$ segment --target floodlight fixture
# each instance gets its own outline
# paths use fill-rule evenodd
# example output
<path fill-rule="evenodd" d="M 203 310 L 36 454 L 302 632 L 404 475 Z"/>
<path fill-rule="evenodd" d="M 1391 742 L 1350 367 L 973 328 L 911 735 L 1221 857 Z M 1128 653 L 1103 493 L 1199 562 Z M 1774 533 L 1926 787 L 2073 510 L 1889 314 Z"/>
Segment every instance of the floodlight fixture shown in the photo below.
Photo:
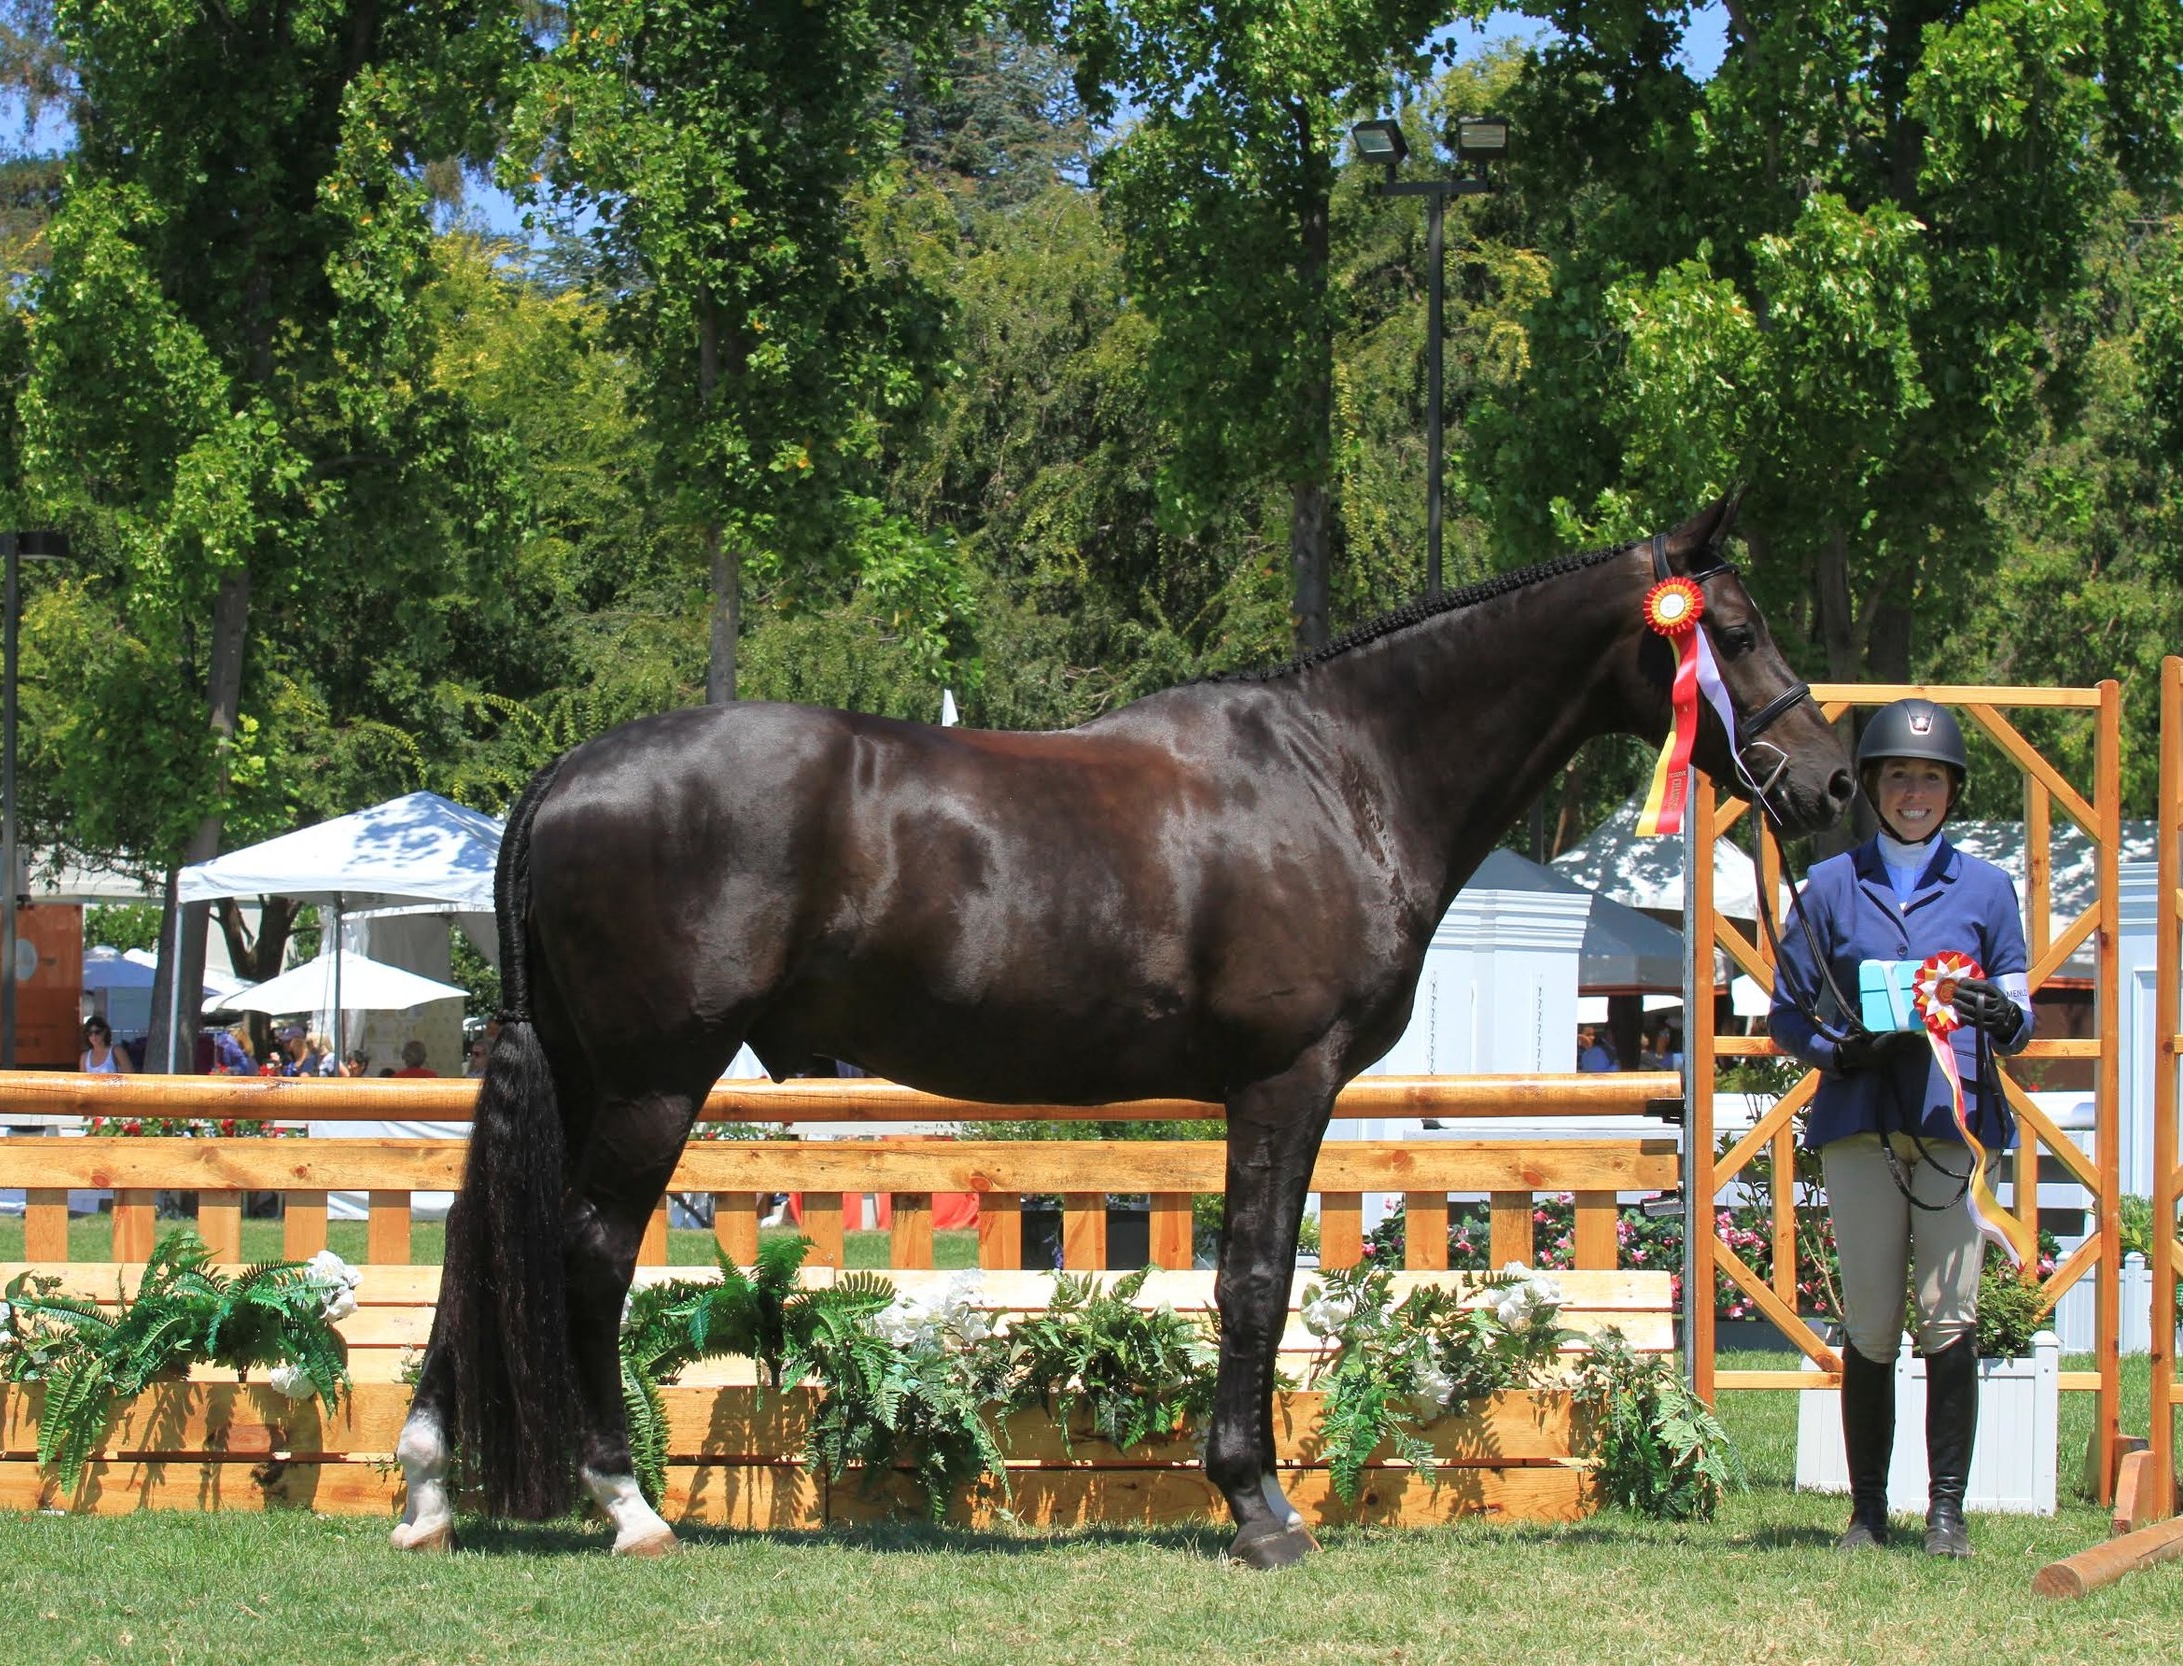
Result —
<path fill-rule="evenodd" d="M 1503 160 L 1507 155 L 1510 139 L 1510 125 L 1506 118 L 1495 116 L 1464 116 L 1456 118 L 1453 128 L 1453 144 L 1458 160 L 1479 163 Z"/>
<path fill-rule="evenodd" d="M 1380 118 L 1354 124 L 1351 130 L 1351 136 L 1359 157 L 1365 161 L 1384 164 L 1393 168 L 1407 157 L 1407 145 L 1399 121 L 1391 118 Z"/>

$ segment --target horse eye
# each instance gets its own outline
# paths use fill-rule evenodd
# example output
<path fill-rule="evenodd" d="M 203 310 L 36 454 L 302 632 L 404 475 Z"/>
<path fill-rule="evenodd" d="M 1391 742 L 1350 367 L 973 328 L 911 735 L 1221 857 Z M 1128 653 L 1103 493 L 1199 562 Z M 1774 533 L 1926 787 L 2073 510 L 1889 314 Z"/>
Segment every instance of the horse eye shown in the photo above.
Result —
<path fill-rule="evenodd" d="M 1718 636 L 1719 645 L 1724 653 L 1731 657 L 1739 657 L 1751 651 L 1756 645 L 1755 633 L 1747 626 L 1738 625 L 1723 629 Z"/>

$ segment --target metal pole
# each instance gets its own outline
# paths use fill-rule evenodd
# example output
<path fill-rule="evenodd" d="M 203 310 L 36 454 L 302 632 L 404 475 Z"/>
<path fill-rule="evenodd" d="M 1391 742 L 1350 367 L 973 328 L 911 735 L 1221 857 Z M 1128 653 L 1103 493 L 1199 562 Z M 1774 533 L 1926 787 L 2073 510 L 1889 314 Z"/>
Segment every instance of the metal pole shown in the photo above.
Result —
<path fill-rule="evenodd" d="M 1428 339 L 1428 547 L 1427 596 L 1436 598 L 1442 591 L 1443 355 L 1443 226 L 1446 196 L 1437 191 L 1428 196 L 1428 262 L 1429 266 Z"/>
<path fill-rule="evenodd" d="M 181 959 L 182 909 L 178 894 L 178 882 L 170 882 L 170 894 L 173 899 L 171 914 L 171 930 L 164 951 L 168 956 L 168 971 L 170 1000 L 166 1060 L 166 1075 L 177 1074 L 178 1031 L 180 1010 L 178 974 Z M 192 1038 L 191 1062 L 194 1067 L 196 1037 Z"/>
<path fill-rule="evenodd" d="M 335 899 L 334 922 L 334 951 L 333 986 L 336 1070 L 346 1058 L 345 1038 L 345 1016 L 342 1006 L 342 924 L 344 909 L 344 897 L 338 893 Z"/>
<path fill-rule="evenodd" d="M 0 682 L 4 682 L 4 718 L 0 718 L 5 737 L 0 739 L 0 894 L 0 965 L 0 1068 L 12 1069 L 16 1061 L 17 1004 L 17 841 L 16 808 L 17 684 L 19 633 L 19 535 L 0 532 L 0 546 L 4 546 L 4 665 L 0 667 Z"/>

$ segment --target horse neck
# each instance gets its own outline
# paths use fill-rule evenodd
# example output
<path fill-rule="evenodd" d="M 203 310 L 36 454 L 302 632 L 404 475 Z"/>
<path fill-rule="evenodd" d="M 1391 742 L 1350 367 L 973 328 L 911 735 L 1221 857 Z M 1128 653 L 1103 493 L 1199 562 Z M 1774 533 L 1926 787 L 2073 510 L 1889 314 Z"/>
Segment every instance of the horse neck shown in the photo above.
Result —
<path fill-rule="evenodd" d="M 1666 721 L 1666 699 L 1640 693 L 1634 670 L 1642 599 L 1652 575 L 1640 551 L 1626 557 L 1550 577 L 1440 616 L 1314 669 L 1326 674 L 1320 696 L 1341 704 L 1370 737 L 1386 802 L 1403 833 L 1411 876 L 1444 909 L 1462 883 L 1588 738 L 1613 731 L 1656 734 Z"/>

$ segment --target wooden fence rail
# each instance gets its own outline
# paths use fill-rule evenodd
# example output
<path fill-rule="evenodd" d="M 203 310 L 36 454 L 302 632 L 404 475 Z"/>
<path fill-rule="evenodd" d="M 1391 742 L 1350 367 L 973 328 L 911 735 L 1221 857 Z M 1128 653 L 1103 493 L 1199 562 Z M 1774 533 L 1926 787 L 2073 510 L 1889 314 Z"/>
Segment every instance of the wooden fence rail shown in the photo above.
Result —
<path fill-rule="evenodd" d="M 103 1076 L 19 1071 L 0 1073 L 0 1123 L 9 1114 L 268 1120 L 468 1121 L 478 1085 L 470 1079 L 294 1079 L 209 1076 Z M 1358 1078 L 1341 1093 L 1334 1115 L 1339 1118 L 1591 1117 L 1680 1113 L 1682 1083 L 1673 1072 Z M 701 1120 L 789 1124 L 805 1122 L 926 1122 L 1219 1119 L 1219 1105 L 1193 1100 L 1151 1100 L 1092 1106 L 1002 1105 L 934 1096 L 875 1079 L 719 1083 L 708 1097 Z"/>
<path fill-rule="evenodd" d="M 1022 1198 L 1057 1193 L 1062 1199 L 1062 1262 L 1068 1270 L 1105 1268 L 1108 1197 L 1148 1194 L 1151 1260 L 1169 1268 L 1191 1264 L 1194 1198 L 1223 1189 L 1225 1150 L 1218 1140 L 1006 1141 L 890 1137 L 819 1141 L 692 1141 L 670 1190 L 711 1195 L 717 1241 L 743 1263 L 755 1255 L 761 1206 L 774 1193 L 797 1193 L 814 1266 L 842 1265 L 845 1197 L 891 1196 L 890 1265 L 931 1267 L 933 1193 L 976 1195 L 980 1266 L 1020 1268 Z M 198 1230 L 217 1255 L 239 1254 L 242 1197 L 253 1191 L 282 1195 L 286 1254 L 305 1257 L 326 1245 L 326 1193 L 368 1192 L 367 1258 L 376 1264 L 408 1261 L 412 1192 L 455 1189 L 466 1149 L 459 1139 L 0 1138 L 0 1185 L 26 1187 L 26 1258 L 35 1262 L 68 1260 L 67 1191 L 112 1191 L 115 1261 L 141 1260 L 153 1244 L 155 1195 L 163 1189 L 198 1193 Z M 1401 1192 L 1406 1202 L 1406 1265 L 1422 1271 L 1446 1267 L 1450 1194 L 1489 1196 L 1493 1264 L 1533 1260 L 1535 1195 L 1575 1194 L 1575 1265 L 1607 1271 L 1617 1264 L 1616 1193 L 1672 1188 L 1678 1176 L 1672 1137 L 1328 1143 L 1313 1178 L 1321 1199 L 1321 1263 L 1353 1266 L 1363 1252 L 1363 1194 Z M 475 1097 L 474 1082 L 335 1082 L 209 1077 L 98 1078 L 18 1072 L 0 1074 L 0 1120 L 8 1113 L 304 1121 L 464 1121 Z M 1336 1111 L 1344 1117 L 1646 1116 L 1680 1090 L 1673 1074 L 1363 1079 L 1344 1093 Z M 723 1085 L 704 1112 L 711 1121 L 875 1123 L 1057 1118 L 1203 1118 L 1218 1107 L 1169 1100 L 1090 1108 L 998 1106 L 935 1098 L 886 1083 L 844 1080 Z M 665 1264 L 667 1215 L 657 1212 L 640 1259 Z"/>

